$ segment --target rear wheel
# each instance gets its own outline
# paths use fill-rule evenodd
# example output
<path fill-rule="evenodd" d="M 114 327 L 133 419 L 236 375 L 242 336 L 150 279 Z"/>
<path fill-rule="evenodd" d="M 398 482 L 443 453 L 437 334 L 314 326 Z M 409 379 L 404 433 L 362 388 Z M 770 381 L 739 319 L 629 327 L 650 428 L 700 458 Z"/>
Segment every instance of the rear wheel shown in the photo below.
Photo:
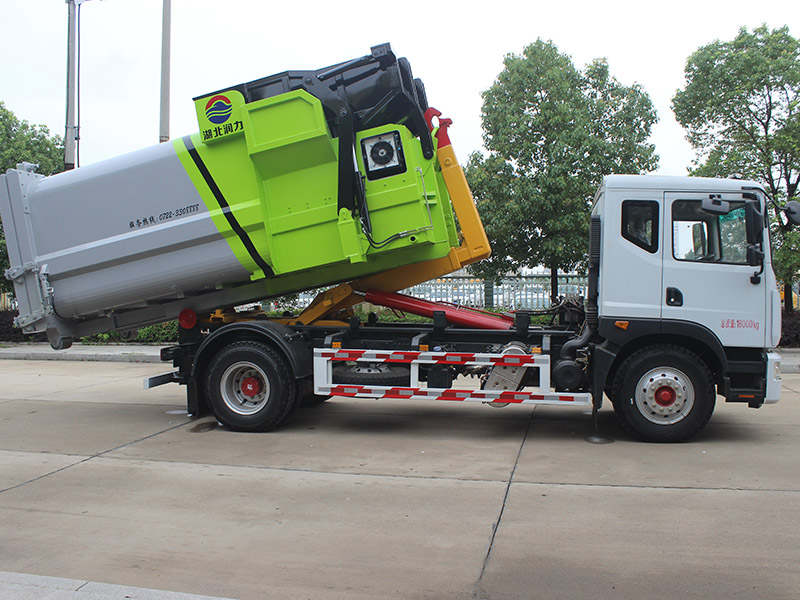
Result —
<path fill-rule="evenodd" d="M 665 442 L 683 441 L 695 434 L 706 425 L 714 410 L 716 397 L 711 372 L 697 355 L 681 347 L 664 345 L 647 347 L 636 352 L 623 362 L 614 379 L 612 398 L 615 410 L 622 424 L 632 435 L 644 441 Z"/>
<path fill-rule="evenodd" d="M 258 342 L 242 341 L 226 346 L 216 354 L 209 365 L 206 389 L 211 409 L 215 417 L 225 426 L 237 431 L 267 431 L 276 427 L 293 411 L 297 398 L 296 386 L 285 360 L 269 347 Z"/>

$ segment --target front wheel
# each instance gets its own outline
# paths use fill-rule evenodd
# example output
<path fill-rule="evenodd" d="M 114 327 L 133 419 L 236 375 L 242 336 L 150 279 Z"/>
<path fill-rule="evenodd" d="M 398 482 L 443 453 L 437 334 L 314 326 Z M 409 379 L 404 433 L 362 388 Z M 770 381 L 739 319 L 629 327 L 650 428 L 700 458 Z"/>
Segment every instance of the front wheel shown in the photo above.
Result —
<path fill-rule="evenodd" d="M 708 368 L 697 355 L 681 347 L 664 345 L 647 347 L 636 352 L 625 360 L 615 375 L 611 399 L 622 426 L 638 439 L 655 442 L 672 442 L 686 440 L 704 427 L 713 413 L 716 398 L 712 376 Z"/>
<path fill-rule="evenodd" d="M 251 341 L 239 341 L 225 347 L 216 354 L 209 365 L 206 389 L 212 413 L 224 426 L 237 431 L 267 431 L 277 426 L 290 414 L 297 400 L 296 386 L 285 360 L 266 345 Z"/>

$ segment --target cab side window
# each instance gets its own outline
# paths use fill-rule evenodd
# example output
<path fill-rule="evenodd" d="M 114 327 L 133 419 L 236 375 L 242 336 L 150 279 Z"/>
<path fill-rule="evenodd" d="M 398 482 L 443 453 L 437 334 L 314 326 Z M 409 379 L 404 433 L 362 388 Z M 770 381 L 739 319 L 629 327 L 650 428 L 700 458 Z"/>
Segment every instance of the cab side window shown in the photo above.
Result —
<path fill-rule="evenodd" d="M 627 200 L 622 202 L 622 237 L 637 246 L 651 253 L 656 253 L 658 249 L 659 211 L 659 204 L 653 201 Z"/>
<path fill-rule="evenodd" d="M 747 246 L 745 222 L 745 209 L 744 202 L 730 202 L 730 211 L 723 215 L 710 214 L 702 210 L 700 202 L 679 200 L 673 203 L 672 209 L 673 225 L 673 255 L 677 260 L 711 262 L 733 264 L 747 264 Z"/>

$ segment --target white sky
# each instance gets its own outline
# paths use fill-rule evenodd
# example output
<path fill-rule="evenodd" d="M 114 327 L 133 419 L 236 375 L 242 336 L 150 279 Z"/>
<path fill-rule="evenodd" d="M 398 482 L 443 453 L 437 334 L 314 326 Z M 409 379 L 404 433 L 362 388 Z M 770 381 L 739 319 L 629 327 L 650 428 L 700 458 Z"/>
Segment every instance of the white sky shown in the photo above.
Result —
<path fill-rule="evenodd" d="M 493 84 L 506 53 L 518 53 L 537 38 L 550 39 L 581 68 L 599 56 L 608 59 L 611 73 L 625 85 L 640 83 L 648 92 L 660 116 L 651 138 L 661 159 L 659 173 L 683 175 L 694 156 L 670 110 L 671 97 L 682 86 L 685 61 L 694 50 L 716 39 L 731 40 L 741 26 L 754 27 L 766 22 L 772 29 L 788 24 L 794 37 L 800 35 L 800 1 L 791 0 L 633 2 L 620 0 L 552 2 L 501 0 L 490 2 L 435 2 L 375 0 L 364 2 L 241 0 L 172 0 L 171 137 L 198 131 L 192 97 L 285 70 L 316 69 L 369 53 L 370 46 L 388 41 L 397 55 L 409 58 L 415 76 L 424 80 L 430 104 L 454 120 L 450 135 L 461 162 L 482 146 L 480 122 L 481 92 Z M 162 0 L 92 0 L 81 5 L 81 165 L 158 143 Z M 64 134 L 65 104 L 67 7 L 64 0 L 0 0 L 4 24 L 0 41 L 0 100 L 20 118 L 49 127 L 52 133 Z"/>

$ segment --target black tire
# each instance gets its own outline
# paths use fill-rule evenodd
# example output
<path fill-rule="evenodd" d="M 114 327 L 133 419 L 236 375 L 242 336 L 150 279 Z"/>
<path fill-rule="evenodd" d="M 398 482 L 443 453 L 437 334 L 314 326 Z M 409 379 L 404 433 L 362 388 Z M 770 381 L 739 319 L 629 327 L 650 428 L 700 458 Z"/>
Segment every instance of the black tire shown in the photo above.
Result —
<path fill-rule="evenodd" d="M 357 363 L 353 365 L 347 363 L 333 366 L 333 382 L 357 385 L 396 386 L 408 387 L 410 382 L 410 368 L 402 365 L 384 363 L 371 367 Z"/>
<path fill-rule="evenodd" d="M 209 364 L 206 386 L 207 395 L 212 412 L 219 422 L 234 431 L 267 431 L 273 429 L 289 416 L 296 405 L 297 393 L 295 382 L 284 359 L 271 348 L 259 342 L 241 341 L 226 346 L 216 354 Z"/>
<path fill-rule="evenodd" d="M 652 442 L 676 442 L 686 440 L 702 429 L 710 419 L 715 406 L 716 397 L 712 375 L 706 364 L 693 352 L 677 346 L 664 345 L 647 347 L 637 351 L 625 360 L 617 371 L 612 388 L 612 399 L 615 411 L 623 427 L 637 439 Z"/>

